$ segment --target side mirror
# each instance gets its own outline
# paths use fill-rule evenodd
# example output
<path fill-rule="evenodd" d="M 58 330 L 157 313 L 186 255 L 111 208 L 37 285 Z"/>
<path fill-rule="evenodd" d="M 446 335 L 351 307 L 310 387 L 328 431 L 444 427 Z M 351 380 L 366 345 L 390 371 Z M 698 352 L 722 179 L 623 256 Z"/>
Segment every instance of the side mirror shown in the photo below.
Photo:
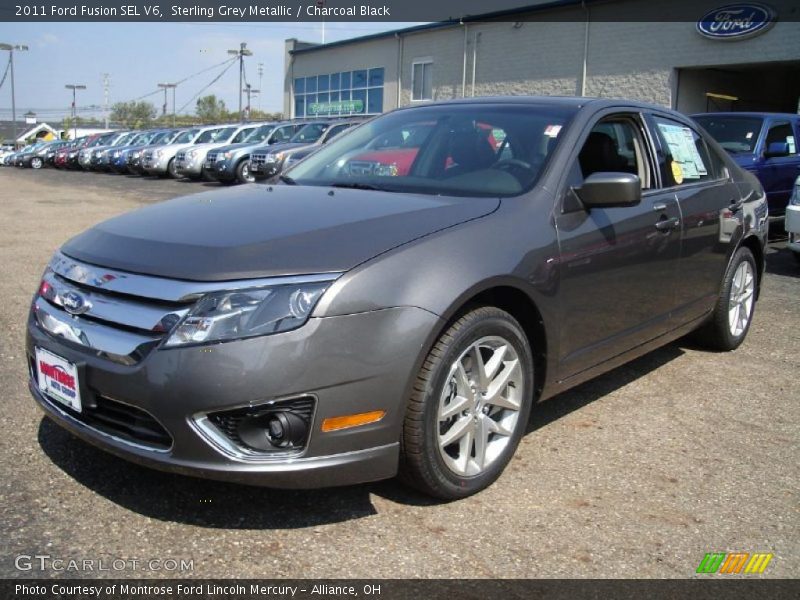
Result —
<path fill-rule="evenodd" d="M 582 186 L 573 189 L 575 193 L 586 208 L 628 207 L 638 205 L 641 200 L 641 182 L 639 177 L 630 173 L 616 172 L 597 172 L 586 178 Z"/>
<path fill-rule="evenodd" d="M 790 149 L 788 143 L 780 142 L 774 142 L 770 143 L 764 153 L 764 157 L 767 158 L 784 157 L 790 155 Z"/>

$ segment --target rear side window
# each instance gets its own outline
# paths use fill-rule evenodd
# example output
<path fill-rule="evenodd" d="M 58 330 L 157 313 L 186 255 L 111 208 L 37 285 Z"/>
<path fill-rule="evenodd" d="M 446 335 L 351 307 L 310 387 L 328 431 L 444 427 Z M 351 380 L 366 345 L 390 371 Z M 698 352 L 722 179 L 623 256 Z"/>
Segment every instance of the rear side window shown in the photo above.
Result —
<path fill-rule="evenodd" d="M 654 117 L 656 128 L 656 134 L 660 140 L 661 152 L 659 158 L 659 166 L 664 187 L 671 187 L 696 183 L 715 179 L 717 175 L 714 171 L 706 144 L 702 137 L 692 128 L 679 122 L 660 117 Z"/>
<path fill-rule="evenodd" d="M 769 148 L 771 144 L 786 144 L 790 154 L 797 154 L 797 147 L 795 137 L 791 125 L 787 120 L 780 122 L 775 122 L 770 124 L 765 141 L 764 148 Z"/>

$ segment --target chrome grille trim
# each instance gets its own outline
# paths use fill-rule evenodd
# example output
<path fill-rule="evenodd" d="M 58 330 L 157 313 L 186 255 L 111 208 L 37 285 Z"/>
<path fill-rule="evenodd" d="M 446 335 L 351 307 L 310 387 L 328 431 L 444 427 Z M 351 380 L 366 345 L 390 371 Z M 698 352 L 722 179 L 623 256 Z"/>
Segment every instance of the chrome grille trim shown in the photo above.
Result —
<path fill-rule="evenodd" d="M 57 251 L 42 279 L 53 289 L 39 292 L 34 302 L 33 315 L 39 326 L 51 335 L 90 349 L 97 355 L 122 364 L 131 365 L 138 363 L 167 337 L 172 329 L 189 311 L 194 302 L 206 293 L 290 284 L 300 282 L 325 282 L 335 280 L 341 273 L 328 273 L 305 276 L 292 276 L 217 282 L 196 282 L 155 277 L 104 268 L 77 261 Z M 78 307 L 64 303 L 72 295 L 80 296 Z"/>

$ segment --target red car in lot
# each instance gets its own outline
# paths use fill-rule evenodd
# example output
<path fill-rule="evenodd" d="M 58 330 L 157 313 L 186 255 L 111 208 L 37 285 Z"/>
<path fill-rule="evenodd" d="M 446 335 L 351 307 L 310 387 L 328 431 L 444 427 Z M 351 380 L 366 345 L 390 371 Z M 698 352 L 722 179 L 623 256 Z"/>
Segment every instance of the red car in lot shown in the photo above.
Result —
<path fill-rule="evenodd" d="M 78 138 L 68 145 L 58 150 L 54 160 L 54 165 L 59 168 L 78 168 L 78 154 L 80 151 L 102 135 L 98 133 Z"/>
<path fill-rule="evenodd" d="M 433 130 L 433 124 L 404 128 L 393 131 L 373 142 L 371 150 L 361 154 L 349 160 L 348 168 L 350 173 L 354 175 L 397 176 L 408 176 L 419 149 Z M 478 124 L 477 128 L 485 133 L 485 149 L 482 141 L 480 150 L 489 150 L 495 153 L 502 144 L 502 140 L 498 140 L 492 128 L 488 125 Z M 445 169 L 459 165 L 459 156 L 465 152 L 472 154 L 472 148 L 461 146 L 455 141 L 446 162 Z M 453 139 L 458 140 L 457 134 Z"/>

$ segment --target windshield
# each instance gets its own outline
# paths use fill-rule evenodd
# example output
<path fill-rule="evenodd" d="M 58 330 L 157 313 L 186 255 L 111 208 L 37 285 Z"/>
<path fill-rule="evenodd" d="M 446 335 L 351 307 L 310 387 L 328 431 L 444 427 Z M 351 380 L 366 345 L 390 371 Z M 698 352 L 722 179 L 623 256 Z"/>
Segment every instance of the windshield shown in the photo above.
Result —
<path fill-rule="evenodd" d="M 738 116 L 721 116 L 707 115 L 694 118 L 723 148 L 731 153 L 753 153 L 763 124 L 763 119 L 758 117 Z"/>
<path fill-rule="evenodd" d="M 222 142 L 228 140 L 236 129 L 235 127 L 229 127 L 225 128 L 221 128 L 209 130 L 202 133 L 195 142 L 196 144 Z"/>
<path fill-rule="evenodd" d="M 170 135 L 170 131 L 162 131 L 164 132 L 159 132 L 153 136 L 149 143 L 151 145 L 161 144 L 165 143 L 166 138 Z"/>
<path fill-rule="evenodd" d="M 265 125 L 257 128 L 253 131 L 245 138 L 244 142 L 261 142 L 266 140 L 275 127 L 274 125 Z"/>
<path fill-rule="evenodd" d="M 181 133 L 180 130 L 174 130 L 176 131 L 171 131 L 167 133 L 167 135 L 163 138 L 162 143 L 165 144 L 169 144 L 173 143 L 179 134 Z"/>
<path fill-rule="evenodd" d="M 291 168 L 286 175 L 297 184 L 348 187 L 441 195 L 472 196 L 511 196 L 519 194 L 534 184 L 552 152 L 563 128 L 574 113 L 574 108 L 543 105 L 512 105 L 464 104 L 426 107 L 395 111 L 366 123 L 335 139 Z"/>
<path fill-rule="evenodd" d="M 328 128 L 331 125 L 327 123 L 312 123 L 304 126 L 288 141 L 291 143 L 312 143 L 317 141 L 324 133 Z"/>
<path fill-rule="evenodd" d="M 172 143 L 177 144 L 186 144 L 191 143 L 193 138 L 197 135 L 199 130 L 195 129 L 190 129 L 184 131 L 177 136 Z"/>

